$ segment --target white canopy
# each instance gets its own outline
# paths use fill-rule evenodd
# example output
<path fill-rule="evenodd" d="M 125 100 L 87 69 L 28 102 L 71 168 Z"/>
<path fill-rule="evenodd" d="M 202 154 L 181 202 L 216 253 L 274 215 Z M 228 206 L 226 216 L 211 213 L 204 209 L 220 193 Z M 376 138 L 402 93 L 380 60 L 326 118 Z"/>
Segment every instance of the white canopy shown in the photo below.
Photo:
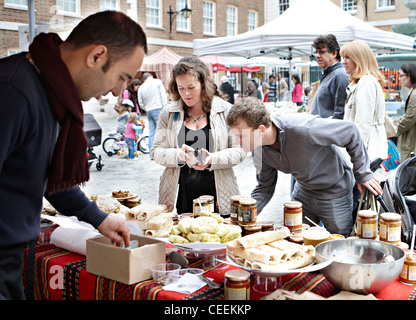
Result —
<path fill-rule="evenodd" d="M 212 39 L 194 39 L 194 55 L 214 55 L 252 57 L 262 56 L 283 57 L 301 57 L 310 56 L 313 51 L 312 45 L 315 38 L 327 34 L 334 34 L 341 46 L 345 43 L 356 39 L 360 39 L 367 42 L 375 52 L 416 51 L 415 38 L 378 29 L 368 24 L 346 12 L 329 0 L 298 0 L 276 19 L 253 30 L 234 36 L 223 37 Z"/>

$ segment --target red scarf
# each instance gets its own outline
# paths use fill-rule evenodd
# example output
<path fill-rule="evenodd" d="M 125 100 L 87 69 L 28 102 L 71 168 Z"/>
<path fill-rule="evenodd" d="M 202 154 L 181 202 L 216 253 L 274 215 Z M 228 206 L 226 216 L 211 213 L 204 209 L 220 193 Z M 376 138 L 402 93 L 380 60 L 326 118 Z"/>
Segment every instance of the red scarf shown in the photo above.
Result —
<path fill-rule="evenodd" d="M 29 48 L 30 55 L 39 71 L 51 105 L 54 114 L 58 120 L 60 127 L 59 135 L 57 140 L 48 174 L 47 192 L 52 193 L 65 190 L 73 186 L 81 184 L 89 180 L 89 172 L 88 161 L 86 152 L 87 148 L 87 140 L 83 130 L 84 120 L 83 107 L 70 72 L 61 57 L 59 45 L 63 42 L 56 33 L 40 33 L 33 41 Z"/>

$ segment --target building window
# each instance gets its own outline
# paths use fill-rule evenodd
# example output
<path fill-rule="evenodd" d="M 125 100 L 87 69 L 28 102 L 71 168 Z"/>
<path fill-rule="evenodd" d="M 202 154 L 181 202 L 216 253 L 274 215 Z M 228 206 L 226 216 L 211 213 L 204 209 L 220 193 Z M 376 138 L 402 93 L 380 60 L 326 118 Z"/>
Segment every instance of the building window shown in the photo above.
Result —
<path fill-rule="evenodd" d="M 154 26 L 161 27 L 161 16 L 160 18 L 161 11 L 161 7 L 160 0 L 146 0 L 146 25 L 149 26 Z"/>
<path fill-rule="evenodd" d="M 57 0 L 57 4 L 58 12 L 60 13 L 75 14 L 79 14 L 80 12 L 79 1 L 77 0 Z"/>
<path fill-rule="evenodd" d="M 215 34 L 215 28 L 214 30 L 215 22 L 215 14 L 214 16 L 215 10 L 215 4 L 212 2 L 204 1 L 203 4 L 203 33 L 206 34 Z"/>
<path fill-rule="evenodd" d="M 356 11 L 357 9 L 357 0 L 343 0 L 342 3 L 342 9 L 345 11 Z"/>
<path fill-rule="evenodd" d="M 233 36 L 237 34 L 237 11 L 236 7 L 228 6 L 227 7 L 227 36 Z"/>
<path fill-rule="evenodd" d="M 257 13 L 254 11 L 252 11 L 248 10 L 247 23 L 247 30 L 249 31 L 255 29 L 257 26 Z"/>
<path fill-rule="evenodd" d="M 289 8 L 289 4 L 290 0 L 279 0 L 279 15 L 280 15 Z"/>
<path fill-rule="evenodd" d="M 182 31 L 190 31 L 190 18 L 186 19 L 182 14 L 183 13 L 178 13 L 176 18 L 177 20 L 177 30 Z M 191 8 L 190 3 L 189 1 L 185 0 L 176 0 L 176 10 L 179 11 L 186 7 L 184 6 L 188 3 L 188 7 Z"/>
<path fill-rule="evenodd" d="M 27 9 L 28 3 L 28 1 L 26 0 L 5 0 L 5 6 L 9 6 L 14 7 L 23 8 Z"/>
<path fill-rule="evenodd" d="M 100 10 L 103 11 L 110 10 L 112 11 L 116 11 L 117 9 L 117 0 L 100 0 Z"/>
<path fill-rule="evenodd" d="M 394 8 L 395 6 L 395 0 L 377 0 L 377 9 L 387 9 Z"/>

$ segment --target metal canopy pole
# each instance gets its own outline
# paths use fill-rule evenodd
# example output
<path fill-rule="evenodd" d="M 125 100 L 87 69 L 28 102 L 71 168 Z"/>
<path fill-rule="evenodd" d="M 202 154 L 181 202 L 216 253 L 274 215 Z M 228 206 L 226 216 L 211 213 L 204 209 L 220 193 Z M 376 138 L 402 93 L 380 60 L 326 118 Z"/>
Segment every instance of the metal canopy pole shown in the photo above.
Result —
<path fill-rule="evenodd" d="M 35 36 L 36 27 L 35 24 L 35 9 L 34 0 L 28 0 L 28 17 L 29 35 L 29 44 L 32 43 L 33 40 Z"/>

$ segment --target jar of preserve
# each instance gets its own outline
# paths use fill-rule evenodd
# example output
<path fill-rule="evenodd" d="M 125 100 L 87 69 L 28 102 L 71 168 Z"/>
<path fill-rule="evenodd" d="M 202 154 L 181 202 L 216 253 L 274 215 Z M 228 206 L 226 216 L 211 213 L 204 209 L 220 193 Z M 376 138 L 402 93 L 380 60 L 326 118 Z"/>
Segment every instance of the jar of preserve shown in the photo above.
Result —
<path fill-rule="evenodd" d="M 245 198 L 244 199 L 240 199 L 239 203 L 238 222 L 241 226 L 252 225 L 256 224 L 257 214 L 257 202 L 255 199 Z"/>
<path fill-rule="evenodd" d="M 208 195 L 204 195 L 199 197 L 199 198 L 202 202 L 202 200 L 206 202 L 207 210 L 209 213 L 213 213 L 215 212 L 214 201 L 214 196 Z"/>
<path fill-rule="evenodd" d="M 193 200 L 193 211 L 194 217 L 196 217 L 200 216 L 200 212 L 205 211 L 203 212 L 208 212 L 207 205 L 207 204 L 206 200 L 197 198 Z"/>
<path fill-rule="evenodd" d="M 225 273 L 224 292 L 224 300 L 250 300 L 250 273 L 246 271 L 242 270 L 232 270 Z"/>
<path fill-rule="evenodd" d="M 301 229 L 302 227 L 302 203 L 295 201 L 284 202 L 284 226 L 291 230 L 297 229 Z"/>
<path fill-rule="evenodd" d="M 235 195 L 230 197 L 230 217 L 231 221 L 235 221 L 236 223 L 238 220 L 239 205 L 240 206 L 239 200 L 243 198 L 248 198 L 245 196 L 239 195 Z"/>
<path fill-rule="evenodd" d="M 378 213 L 376 211 L 370 210 L 360 210 L 357 214 L 357 234 L 358 238 L 375 240 L 377 237 L 378 224 L 377 223 L 377 217 Z"/>
<path fill-rule="evenodd" d="M 393 244 L 399 244 L 401 241 L 401 217 L 398 213 L 385 212 L 380 215 L 380 228 L 379 232 L 380 240 L 386 242 Z"/>
<path fill-rule="evenodd" d="M 406 254 L 405 259 L 402 270 L 399 276 L 399 281 L 406 284 L 410 284 L 415 285 L 416 283 L 416 256 L 414 252 L 409 250 L 407 250 Z"/>

